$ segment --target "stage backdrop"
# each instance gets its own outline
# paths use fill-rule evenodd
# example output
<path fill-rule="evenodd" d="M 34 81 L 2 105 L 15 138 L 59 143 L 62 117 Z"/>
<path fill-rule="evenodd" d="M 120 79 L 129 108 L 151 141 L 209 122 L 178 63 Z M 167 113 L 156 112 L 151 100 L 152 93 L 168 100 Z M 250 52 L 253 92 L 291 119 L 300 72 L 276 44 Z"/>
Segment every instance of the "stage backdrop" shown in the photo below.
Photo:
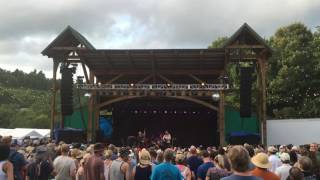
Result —
<path fill-rule="evenodd" d="M 233 132 L 244 132 L 259 133 L 259 123 L 254 113 L 253 116 L 249 118 L 241 118 L 238 110 L 232 107 L 226 105 L 225 110 L 225 130 L 226 136 L 227 138 L 229 134 Z M 83 129 L 84 127 L 81 119 L 81 115 L 80 111 L 74 111 L 74 113 L 70 116 L 66 116 L 65 123 L 65 127 L 75 128 L 79 129 Z M 83 107 L 83 111 L 84 121 L 86 124 L 88 120 L 88 112 L 87 107 Z"/>

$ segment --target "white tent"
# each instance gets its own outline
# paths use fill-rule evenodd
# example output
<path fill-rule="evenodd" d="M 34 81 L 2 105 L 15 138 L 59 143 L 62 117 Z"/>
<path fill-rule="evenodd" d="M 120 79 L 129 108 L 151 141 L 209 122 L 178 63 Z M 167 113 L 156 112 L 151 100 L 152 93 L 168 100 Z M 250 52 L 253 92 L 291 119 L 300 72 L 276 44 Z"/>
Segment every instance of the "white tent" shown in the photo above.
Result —
<path fill-rule="evenodd" d="M 14 129 L 8 129 L 0 128 L 0 135 L 3 136 L 10 136 L 11 135 L 10 132 Z"/>
<path fill-rule="evenodd" d="M 42 135 L 44 137 L 49 137 L 50 135 L 50 129 L 35 129 L 35 131 Z"/>
<path fill-rule="evenodd" d="M 27 136 L 30 136 L 32 138 L 39 138 L 48 137 L 49 133 L 50 135 L 50 130 L 48 129 L 40 129 L 22 128 L 16 128 L 14 129 L 0 129 L 0 135 L 5 136 L 12 136 L 14 140 L 15 139 L 22 139 Z"/>

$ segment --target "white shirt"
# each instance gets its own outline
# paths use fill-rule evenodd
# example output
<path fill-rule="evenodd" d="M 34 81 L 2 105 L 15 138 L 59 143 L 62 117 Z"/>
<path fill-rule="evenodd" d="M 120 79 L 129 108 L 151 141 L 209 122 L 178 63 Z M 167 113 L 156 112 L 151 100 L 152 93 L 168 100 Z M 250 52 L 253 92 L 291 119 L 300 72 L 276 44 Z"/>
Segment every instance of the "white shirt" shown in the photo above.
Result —
<path fill-rule="evenodd" d="M 270 169 L 269 167 L 269 171 L 274 172 L 275 172 L 276 168 L 280 167 L 282 165 L 281 160 L 275 155 L 273 154 L 269 156 L 268 158 L 269 162 L 273 165 L 272 166 Z"/>
<path fill-rule="evenodd" d="M 289 171 L 291 168 L 292 167 L 288 164 L 282 164 L 280 167 L 276 168 L 275 174 L 279 176 L 281 180 L 286 180 L 289 175 Z"/>

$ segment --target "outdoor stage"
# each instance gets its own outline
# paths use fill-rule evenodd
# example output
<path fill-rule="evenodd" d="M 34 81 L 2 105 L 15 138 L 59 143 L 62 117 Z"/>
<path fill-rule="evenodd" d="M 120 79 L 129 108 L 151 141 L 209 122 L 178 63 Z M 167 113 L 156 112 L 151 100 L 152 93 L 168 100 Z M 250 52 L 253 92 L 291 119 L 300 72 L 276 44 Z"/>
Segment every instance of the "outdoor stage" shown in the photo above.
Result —
<path fill-rule="evenodd" d="M 226 68 L 228 64 L 235 63 L 240 66 L 245 65 L 256 69 L 257 75 L 257 115 L 261 125 L 260 133 L 262 137 L 262 143 L 266 144 L 266 61 L 271 55 L 271 49 L 264 41 L 246 22 L 240 29 L 233 34 L 221 48 L 201 49 L 95 49 L 86 38 L 69 26 L 51 43 L 41 53 L 53 59 L 53 89 L 51 119 L 51 131 L 57 119 L 61 119 L 61 129 L 65 126 L 64 119 L 73 114 L 72 97 L 72 76 L 70 81 L 71 89 L 63 74 L 70 74 L 72 64 L 80 64 L 84 75 L 84 83 L 77 82 L 78 91 L 90 93 L 88 105 L 88 121 L 86 125 L 87 141 L 91 142 L 96 140 L 96 132 L 99 128 L 99 112 L 106 108 L 112 108 L 114 112 L 113 137 L 119 141 L 129 135 L 135 135 L 137 131 L 146 128 L 147 133 L 151 132 L 156 134 L 160 131 L 167 129 L 175 136 L 178 144 L 225 144 L 225 124 L 224 119 L 225 93 L 230 90 L 228 85 Z M 56 95 L 59 88 L 63 102 L 61 108 L 62 112 L 57 111 Z M 62 76 L 61 86 L 57 86 L 57 71 L 60 65 Z M 217 102 L 212 101 L 212 95 L 220 97 Z"/>

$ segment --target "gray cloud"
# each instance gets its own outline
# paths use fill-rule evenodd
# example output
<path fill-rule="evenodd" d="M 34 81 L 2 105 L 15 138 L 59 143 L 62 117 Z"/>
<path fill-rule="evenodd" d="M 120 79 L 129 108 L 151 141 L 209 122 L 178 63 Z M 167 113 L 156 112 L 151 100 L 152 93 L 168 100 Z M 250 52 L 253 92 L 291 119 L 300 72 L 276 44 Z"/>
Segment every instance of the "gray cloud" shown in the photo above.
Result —
<path fill-rule="evenodd" d="M 41 51 L 69 24 L 85 36 L 96 48 L 206 48 L 215 38 L 223 36 L 229 36 L 246 21 L 250 25 L 263 37 L 269 37 L 280 27 L 297 21 L 305 23 L 310 29 L 320 24 L 320 0 L 261 0 L 257 1 L 249 0 L 166 0 L 159 1 L 153 0 L 116 0 L 112 1 L 98 0 L 93 1 L 79 0 L 59 0 L 53 1 L 45 0 L 41 1 L 33 0 L 20 1 L 14 0 L 10 1 L 0 1 L 0 67 L 11 69 L 15 67 L 29 71 L 35 69 L 40 69 L 51 75 L 51 60 L 40 55 Z"/>

